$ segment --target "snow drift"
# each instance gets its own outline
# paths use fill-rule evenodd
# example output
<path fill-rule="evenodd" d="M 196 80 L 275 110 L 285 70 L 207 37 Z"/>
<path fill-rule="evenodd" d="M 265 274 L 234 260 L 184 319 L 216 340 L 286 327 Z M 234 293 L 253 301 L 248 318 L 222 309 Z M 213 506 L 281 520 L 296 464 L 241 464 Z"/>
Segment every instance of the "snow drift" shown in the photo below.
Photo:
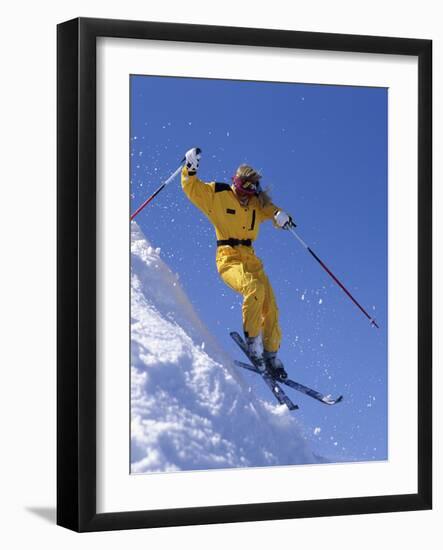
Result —
<path fill-rule="evenodd" d="M 310 450 L 304 438 L 296 417 L 284 407 L 275 404 L 271 393 L 268 401 L 259 400 L 244 381 L 244 376 L 222 350 L 201 321 L 179 283 L 178 278 L 160 258 L 160 251 L 149 244 L 136 223 L 132 221 L 131 232 L 131 473 L 141 473 L 220 468 L 249 467 L 312 463 L 320 461 Z"/>

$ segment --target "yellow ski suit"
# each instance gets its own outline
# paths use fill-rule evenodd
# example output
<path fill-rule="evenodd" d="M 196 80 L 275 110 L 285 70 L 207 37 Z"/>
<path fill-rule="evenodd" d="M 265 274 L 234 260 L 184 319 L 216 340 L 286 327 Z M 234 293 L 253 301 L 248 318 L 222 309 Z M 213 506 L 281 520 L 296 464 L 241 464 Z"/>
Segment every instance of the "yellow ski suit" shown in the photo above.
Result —
<path fill-rule="evenodd" d="M 262 261 L 256 256 L 251 243 L 257 238 L 260 224 L 267 220 L 271 220 L 279 209 L 272 203 L 262 208 L 256 196 L 250 198 L 247 206 L 242 206 L 229 184 L 213 182 L 206 184 L 195 175 L 189 175 L 186 166 L 182 170 L 181 184 L 184 191 L 192 203 L 198 207 L 208 218 L 214 226 L 218 243 L 216 258 L 217 269 L 224 282 L 235 291 L 243 295 L 244 299 L 242 308 L 244 333 L 252 338 L 262 333 L 264 349 L 270 352 L 278 351 L 281 340 L 281 332 L 278 319 L 278 311 L 273 290 L 264 271 Z M 232 239 L 246 241 L 242 244 L 223 243 Z"/>

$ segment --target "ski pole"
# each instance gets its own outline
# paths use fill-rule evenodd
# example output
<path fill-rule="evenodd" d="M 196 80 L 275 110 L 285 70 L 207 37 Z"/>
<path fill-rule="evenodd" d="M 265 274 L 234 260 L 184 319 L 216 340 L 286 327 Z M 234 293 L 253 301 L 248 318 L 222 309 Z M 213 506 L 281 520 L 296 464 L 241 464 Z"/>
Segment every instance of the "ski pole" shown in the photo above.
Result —
<path fill-rule="evenodd" d="M 179 167 L 171 174 L 169 178 L 162 183 L 158 189 L 139 206 L 131 216 L 130 218 L 131 222 L 142 210 L 148 204 L 167 186 L 180 172 L 182 168 L 182 164 L 185 159 L 183 159 Z"/>
<path fill-rule="evenodd" d="M 314 258 L 338 285 L 347 295 L 352 301 L 363 313 L 370 321 L 372 326 L 379 328 L 379 326 L 376 322 L 359 303 L 346 288 L 341 282 L 333 273 L 315 253 L 303 240 L 295 231 L 291 224 L 288 229 L 297 239 L 300 243 Z"/>

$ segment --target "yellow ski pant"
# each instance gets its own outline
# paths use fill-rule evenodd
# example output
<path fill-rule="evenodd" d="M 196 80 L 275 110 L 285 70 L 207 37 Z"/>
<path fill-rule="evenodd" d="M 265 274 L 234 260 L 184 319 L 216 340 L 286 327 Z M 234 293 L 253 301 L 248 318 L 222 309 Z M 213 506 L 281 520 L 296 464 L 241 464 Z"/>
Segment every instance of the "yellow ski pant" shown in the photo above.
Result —
<path fill-rule="evenodd" d="M 243 329 L 248 336 L 254 337 L 262 333 L 264 349 L 271 352 L 278 350 L 281 342 L 281 332 L 278 319 L 278 310 L 273 290 L 263 268 L 262 262 L 255 254 L 251 247 L 243 246 L 230 247 L 224 246 L 218 248 L 216 259 L 217 269 L 224 282 L 235 291 L 243 295 L 243 304 L 242 308 L 243 320 Z"/>

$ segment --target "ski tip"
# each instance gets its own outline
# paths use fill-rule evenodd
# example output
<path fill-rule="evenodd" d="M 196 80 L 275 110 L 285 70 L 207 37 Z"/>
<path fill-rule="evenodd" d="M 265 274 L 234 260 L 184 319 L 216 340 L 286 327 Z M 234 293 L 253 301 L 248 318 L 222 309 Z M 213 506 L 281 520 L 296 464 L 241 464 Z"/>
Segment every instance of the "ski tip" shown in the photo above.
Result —
<path fill-rule="evenodd" d="M 335 403 L 333 404 L 336 404 L 342 401 L 343 401 L 343 395 L 340 395 L 339 397 L 335 399 Z"/>
<path fill-rule="evenodd" d="M 329 405 L 334 405 L 342 401 L 343 399 L 343 395 L 341 395 L 335 399 L 333 399 L 331 395 L 325 395 L 321 400 L 324 404 Z"/>

